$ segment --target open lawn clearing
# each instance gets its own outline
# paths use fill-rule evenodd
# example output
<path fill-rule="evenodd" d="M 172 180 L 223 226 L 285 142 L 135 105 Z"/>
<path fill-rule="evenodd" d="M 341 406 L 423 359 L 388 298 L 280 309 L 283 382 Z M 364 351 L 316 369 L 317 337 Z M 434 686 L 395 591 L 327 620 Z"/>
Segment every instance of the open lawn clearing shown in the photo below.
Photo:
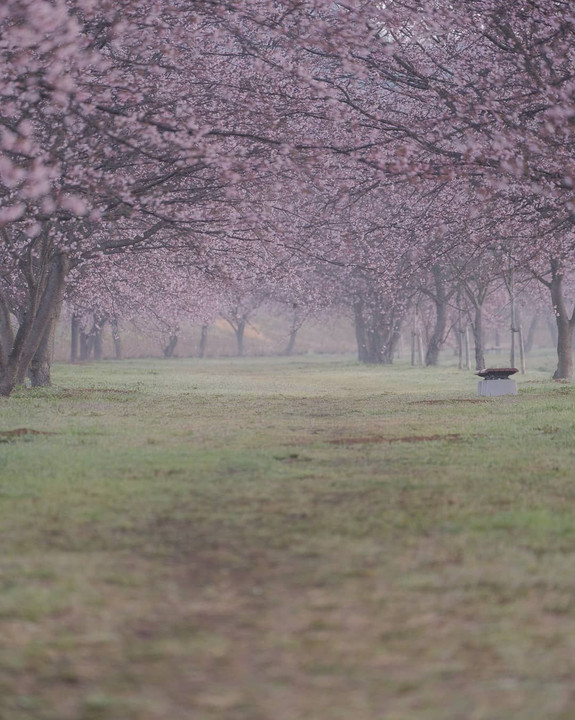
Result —
<path fill-rule="evenodd" d="M 519 380 L 520 395 L 477 399 L 475 377 L 450 368 L 365 367 L 344 358 L 142 361 L 55 368 L 55 388 L 21 392 L 0 401 L 0 714 L 1 720 L 425 720 L 572 719 L 575 714 L 575 389 L 536 371 Z"/>

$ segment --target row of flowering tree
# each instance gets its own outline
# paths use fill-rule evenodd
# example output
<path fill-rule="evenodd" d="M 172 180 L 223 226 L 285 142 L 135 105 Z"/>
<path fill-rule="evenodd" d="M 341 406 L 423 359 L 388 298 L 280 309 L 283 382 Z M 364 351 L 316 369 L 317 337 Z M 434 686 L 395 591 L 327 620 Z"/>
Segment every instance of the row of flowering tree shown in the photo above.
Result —
<path fill-rule="evenodd" d="M 0 102 L 0 394 L 8 394 L 30 372 L 35 383 L 49 382 L 47 348 L 66 293 L 89 306 L 88 288 L 103 283 L 152 314 L 177 315 L 180 281 L 192 283 L 196 270 L 229 289 L 250 279 L 278 297 L 317 278 L 309 305 L 339 299 L 353 308 L 363 360 L 388 361 L 401 323 L 418 292 L 433 300 L 437 325 L 428 360 L 433 363 L 445 332 L 445 308 L 461 292 L 473 309 L 478 366 L 483 362 L 480 339 L 484 307 L 503 288 L 513 306 L 516 285 L 533 279 L 549 292 L 558 330 L 558 378 L 571 377 L 575 314 L 567 291 L 575 257 L 573 222 L 575 83 L 575 15 L 570 3 L 548 0 L 503 3 L 496 0 L 391 0 L 387 2 L 312 0 L 127 0 L 120 4 L 83 0 L 5 0 L 0 9 Z M 242 319 L 231 318 L 240 334 Z"/>

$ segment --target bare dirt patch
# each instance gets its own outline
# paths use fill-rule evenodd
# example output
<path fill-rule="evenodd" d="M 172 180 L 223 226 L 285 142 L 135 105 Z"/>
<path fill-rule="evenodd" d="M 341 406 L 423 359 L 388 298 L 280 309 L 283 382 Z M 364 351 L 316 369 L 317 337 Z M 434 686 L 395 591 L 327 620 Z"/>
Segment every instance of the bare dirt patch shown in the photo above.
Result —
<path fill-rule="evenodd" d="M 308 462 L 312 460 L 312 458 L 301 455 L 297 453 L 291 453 L 287 455 L 275 456 L 274 455 L 274 459 L 280 462 L 286 463 L 303 462 Z"/>
<path fill-rule="evenodd" d="M 10 442 L 20 438 L 31 436 L 44 435 L 52 435 L 56 433 L 45 431 L 40 431 L 29 428 L 18 428 L 12 430 L 0 431 L 0 442 Z"/>
<path fill-rule="evenodd" d="M 99 395 L 109 396 L 122 395 L 133 395 L 133 391 L 125 389 L 103 388 L 80 388 L 76 389 L 62 389 L 55 395 L 59 398 L 80 398 L 87 394 L 95 393 Z"/>
<path fill-rule="evenodd" d="M 415 435 L 396 437 L 387 437 L 379 436 L 352 438 L 341 438 L 325 441 L 330 444 L 341 445 L 367 444 L 372 443 L 389 443 L 400 442 L 411 443 L 431 441 L 441 441 L 453 442 L 461 439 L 460 433 L 452 433 L 450 434 Z"/>
<path fill-rule="evenodd" d="M 464 403 L 481 404 L 486 401 L 482 398 L 453 398 L 449 399 L 428 399 L 412 401 L 408 402 L 411 406 L 413 404 L 440 405 L 458 403 Z"/>

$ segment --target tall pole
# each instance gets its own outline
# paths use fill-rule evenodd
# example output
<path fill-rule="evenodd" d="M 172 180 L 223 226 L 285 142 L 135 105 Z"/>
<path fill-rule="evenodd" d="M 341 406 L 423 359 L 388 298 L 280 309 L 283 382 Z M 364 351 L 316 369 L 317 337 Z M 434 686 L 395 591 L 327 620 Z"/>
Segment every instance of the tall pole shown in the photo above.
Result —
<path fill-rule="evenodd" d="M 469 339 L 469 327 L 467 324 L 464 331 L 465 353 L 465 366 L 467 370 L 471 370 L 470 344 Z"/>
<path fill-rule="evenodd" d="M 509 284 L 511 324 L 510 331 L 511 329 L 510 348 L 510 363 L 511 367 L 515 367 L 515 333 L 517 332 L 516 325 L 515 293 L 514 290 L 514 274 L 512 268 L 510 271 L 510 277 Z"/>

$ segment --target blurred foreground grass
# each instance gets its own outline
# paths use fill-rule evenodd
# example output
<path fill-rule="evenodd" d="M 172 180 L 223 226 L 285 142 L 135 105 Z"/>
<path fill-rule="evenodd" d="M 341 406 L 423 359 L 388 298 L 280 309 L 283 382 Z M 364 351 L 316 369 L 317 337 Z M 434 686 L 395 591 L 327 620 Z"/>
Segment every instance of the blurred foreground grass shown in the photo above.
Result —
<path fill-rule="evenodd" d="M 0 719 L 11 720 L 565 720 L 575 718 L 575 388 L 551 382 L 547 359 L 520 381 L 519 396 L 478 399 L 474 376 L 450 368 L 364 367 L 345 358 L 129 362 L 55 368 L 53 389 L 20 392 L 0 402 Z"/>

